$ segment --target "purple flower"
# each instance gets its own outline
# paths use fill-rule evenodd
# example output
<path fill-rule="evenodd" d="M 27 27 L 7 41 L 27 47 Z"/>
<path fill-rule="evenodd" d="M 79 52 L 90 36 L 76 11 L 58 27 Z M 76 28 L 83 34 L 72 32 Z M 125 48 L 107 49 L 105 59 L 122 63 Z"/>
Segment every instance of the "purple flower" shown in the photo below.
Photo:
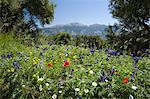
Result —
<path fill-rule="evenodd" d="M 93 55 L 94 53 L 94 49 L 92 48 L 91 47 L 90 51 Z"/>
<path fill-rule="evenodd" d="M 41 53 L 38 55 L 43 56 L 43 52 L 39 52 Z"/>
<path fill-rule="evenodd" d="M 14 68 L 19 69 L 19 63 L 16 61 L 13 62 Z"/>
<path fill-rule="evenodd" d="M 47 46 L 46 48 L 43 48 L 43 52 L 44 51 L 48 50 Z"/>
<path fill-rule="evenodd" d="M 106 78 L 105 74 L 103 77 L 101 74 L 100 78 L 100 82 L 105 82 Z"/>
<path fill-rule="evenodd" d="M 100 82 L 105 82 L 106 78 L 107 78 L 105 74 L 103 72 L 100 76 Z"/>
<path fill-rule="evenodd" d="M 44 64 L 43 61 L 40 61 L 40 64 Z"/>
<path fill-rule="evenodd" d="M 48 45 L 53 45 L 53 42 L 48 42 Z"/>
<path fill-rule="evenodd" d="M 104 50 L 108 53 L 106 54 L 114 55 L 118 55 L 119 53 L 120 52 L 110 49 L 109 49 Z"/>
<path fill-rule="evenodd" d="M 5 57 L 5 55 L 3 53 L 1 56 L 1 59 L 4 59 Z"/>
<path fill-rule="evenodd" d="M 9 52 L 7 55 L 7 59 L 8 57 L 10 59 L 12 56 L 11 52 L 10 54 Z"/>
<path fill-rule="evenodd" d="M 111 72 L 113 75 L 115 73 L 115 69 L 112 69 Z"/>
<path fill-rule="evenodd" d="M 140 59 L 142 59 L 142 57 L 134 56 L 136 57 L 133 57 L 134 62 L 137 64 Z"/>
<path fill-rule="evenodd" d="M 135 55 L 132 51 L 130 54 L 130 56 L 135 57 Z"/>
<path fill-rule="evenodd" d="M 137 69 L 138 69 L 137 64 L 140 59 L 142 59 L 142 57 L 135 56 L 134 58 L 133 56 L 133 62 L 134 60 L 133 66 Z"/>

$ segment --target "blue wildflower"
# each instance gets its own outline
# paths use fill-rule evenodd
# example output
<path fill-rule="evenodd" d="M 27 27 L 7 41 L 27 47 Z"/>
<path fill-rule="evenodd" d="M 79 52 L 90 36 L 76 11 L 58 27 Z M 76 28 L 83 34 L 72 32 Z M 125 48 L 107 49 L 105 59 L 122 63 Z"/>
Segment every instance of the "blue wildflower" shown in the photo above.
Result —
<path fill-rule="evenodd" d="M 8 57 L 10 59 L 12 56 L 11 52 L 10 54 L 9 52 L 7 55 L 7 59 Z"/>
<path fill-rule="evenodd" d="M 43 56 L 43 52 L 39 52 L 41 53 L 38 55 Z"/>
<path fill-rule="evenodd" d="M 119 52 L 111 49 L 107 49 L 105 50 L 108 54 L 113 55 L 118 55 L 119 53 Z"/>
<path fill-rule="evenodd" d="M 133 66 L 137 69 L 138 69 L 137 64 L 140 59 L 142 59 L 142 57 L 135 56 L 134 58 L 133 56 L 133 62 L 134 60 Z"/>
<path fill-rule="evenodd" d="M 13 62 L 14 68 L 19 69 L 19 63 L 16 61 Z"/>
<path fill-rule="evenodd" d="M 135 57 L 135 54 L 132 52 L 130 52 L 130 56 L 133 57 Z"/>
<path fill-rule="evenodd" d="M 103 77 L 101 74 L 100 78 L 100 82 L 105 82 L 106 78 L 105 74 Z"/>
<path fill-rule="evenodd" d="M 94 53 L 94 49 L 92 48 L 91 47 L 90 51 L 93 55 Z"/>
<path fill-rule="evenodd" d="M 100 76 L 100 82 L 105 82 L 106 78 L 107 78 L 105 74 L 103 72 Z"/>
<path fill-rule="evenodd" d="M 47 46 L 46 48 L 43 48 L 43 52 L 44 51 L 48 50 Z"/>
<path fill-rule="evenodd" d="M 43 61 L 40 61 L 40 64 L 44 64 Z"/>
<path fill-rule="evenodd" d="M 80 97 L 79 95 L 79 99 L 82 99 L 81 95 Z"/>
<path fill-rule="evenodd" d="M 1 56 L 1 59 L 4 59 L 5 57 L 5 55 L 3 53 Z"/>

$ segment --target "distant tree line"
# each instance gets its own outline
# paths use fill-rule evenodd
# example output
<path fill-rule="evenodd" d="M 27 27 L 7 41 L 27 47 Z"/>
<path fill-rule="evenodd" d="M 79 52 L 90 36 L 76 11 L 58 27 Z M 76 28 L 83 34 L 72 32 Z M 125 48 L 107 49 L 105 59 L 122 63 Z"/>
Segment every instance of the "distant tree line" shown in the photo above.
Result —
<path fill-rule="evenodd" d="M 61 32 L 59 33 L 58 33 L 52 36 L 47 36 L 45 37 L 45 41 L 50 41 L 48 42 L 51 46 L 52 44 L 65 45 L 71 45 L 78 46 L 86 48 L 90 48 L 99 49 L 104 48 L 105 45 L 106 47 L 106 41 L 100 38 L 100 36 L 84 35 L 79 35 L 73 36 L 69 34 L 71 33 Z"/>

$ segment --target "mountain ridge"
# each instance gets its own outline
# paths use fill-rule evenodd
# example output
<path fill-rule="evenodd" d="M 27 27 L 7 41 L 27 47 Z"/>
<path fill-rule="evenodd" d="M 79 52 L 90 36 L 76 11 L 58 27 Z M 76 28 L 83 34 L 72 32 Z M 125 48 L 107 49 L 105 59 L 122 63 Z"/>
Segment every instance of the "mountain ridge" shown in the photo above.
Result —
<path fill-rule="evenodd" d="M 59 25 L 55 25 L 50 27 L 42 28 L 42 29 L 44 33 L 45 34 L 49 35 L 53 35 L 59 32 L 65 32 L 69 33 L 74 36 L 81 34 L 92 35 L 97 35 L 103 38 L 107 37 L 106 36 L 106 32 L 105 31 L 108 27 L 107 25 L 97 24 L 86 25 L 79 23 L 75 22 L 73 23 L 65 24 L 61 25 L 63 24 Z"/>

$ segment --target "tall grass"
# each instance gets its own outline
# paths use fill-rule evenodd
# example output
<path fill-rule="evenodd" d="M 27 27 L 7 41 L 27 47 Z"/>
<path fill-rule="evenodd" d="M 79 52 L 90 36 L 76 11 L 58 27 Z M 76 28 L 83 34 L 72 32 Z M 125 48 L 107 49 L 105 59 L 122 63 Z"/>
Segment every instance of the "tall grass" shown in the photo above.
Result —
<path fill-rule="evenodd" d="M 0 52 L 3 53 L 12 52 L 16 52 L 21 51 L 26 49 L 24 48 L 28 48 L 24 45 L 20 43 L 22 42 L 16 37 L 15 36 L 15 35 L 11 33 L 7 33 L 5 34 L 0 34 Z"/>

